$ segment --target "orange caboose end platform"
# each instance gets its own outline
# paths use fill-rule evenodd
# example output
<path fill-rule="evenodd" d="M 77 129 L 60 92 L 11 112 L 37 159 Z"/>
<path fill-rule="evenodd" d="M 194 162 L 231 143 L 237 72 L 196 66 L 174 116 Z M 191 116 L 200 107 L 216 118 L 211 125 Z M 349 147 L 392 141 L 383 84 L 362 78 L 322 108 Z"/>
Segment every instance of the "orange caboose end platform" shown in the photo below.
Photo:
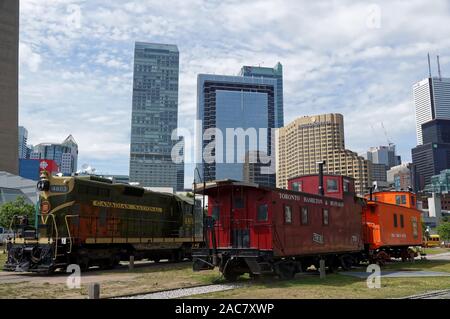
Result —
<path fill-rule="evenodd" d="M 363 210 L 363 235 L 366 248 L 375 256 L 382 256 L 386 259 L 391 257 L 396 258 L 408 259 L 413 257 L 413 251 L 407 248 L 414 246 L 422 246 L 422 236 L 421 215 L 420 211 L 416 209 L 416 194 L 406 191 L 387 191 L 385 192 L 378 192 L 370 195 L 366 195 L 366 204 Z"/>

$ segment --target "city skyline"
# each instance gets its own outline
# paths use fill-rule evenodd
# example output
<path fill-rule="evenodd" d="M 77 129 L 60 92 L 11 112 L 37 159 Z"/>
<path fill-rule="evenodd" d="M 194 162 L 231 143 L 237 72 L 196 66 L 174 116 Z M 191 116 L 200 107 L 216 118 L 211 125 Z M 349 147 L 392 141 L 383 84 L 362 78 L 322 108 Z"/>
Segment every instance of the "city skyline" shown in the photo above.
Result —
<path fill-rule="evenodd" d="M 100 1 L 52 3 L 31 0 L 21 2 L 20 57 L 20 124 L 29 129 L 29 142 L 34 145 L 42 141 L 62 139 L 69 134 L 76 136 L 80 151 L 79 164 L 88 163 L 103 172 L 122 174 L 128 172 L 131 111 L 133 46 L 136 41 L 178 44 L 180 52 L 179 126 L 191 129 L 196 109 L 196 78 L 198 73 L 209 73 L 235 75 L 242 65 L 273 67 L 278 60 L 283 64 L 284 90 L 284 122 L 288 123 L 299 116 L 331 112 L 340 112 L 346 117 L 346 145 L 361 154 L 370 146 L 387 144 L 381 129 L 382 122 L 404 161 L 411 161 L 411 149 L 416 145 L 412 84 L 428 76 L 426 53 L 440 56 L 443 77 L 450 73 L 450 31 L 445 28 L 430 30 L 426 27 L 431 15 L 436 23 L 445 23 L 450 16 L 447 2 L 437 1 L 433 7 L 418 3 L 380 2 L 380 25 L 367 23 L 371 13 L 369 5 L 324 2 L 319 5 L 293 2 L 278 7 L 272 4 L 228 2 L 221 4 L 182 1 L 175 12 L 155 3 L 125 3 Z M 186 165 L 185 185 L 189 185 L 193 179 L 193 166 Z M 260 22 L 248 18 L 258 13 L 267 17 Z M 224 23 L 211 23 L 206 16 L 216 16 Z M 298 19 L 291 13 L 299 10 L 306 19 Z M 404 17 L 400 20 L 395 13 L 401 11 Z M 187 10 L 197 3 L 199 10 Z M 372 122 L 374 129 L 367 126 L 366 121 Z M 433 76 L 438 75 L 433 62 Z M 41 13 L 43 19 L 33 19 Z M 407 21 L 416 21 L 413 26 Z M 254 37 L 255 32 L 262 36 Z"/>

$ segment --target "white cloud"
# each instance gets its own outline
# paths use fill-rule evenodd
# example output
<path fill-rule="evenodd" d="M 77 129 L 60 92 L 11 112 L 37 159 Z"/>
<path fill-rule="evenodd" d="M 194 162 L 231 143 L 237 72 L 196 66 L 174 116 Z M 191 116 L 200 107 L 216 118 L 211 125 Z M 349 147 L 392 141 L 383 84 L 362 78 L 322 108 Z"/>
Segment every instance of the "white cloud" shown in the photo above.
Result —
<path fill-rule="evenodd" d="M 205 1 L 197 0 L 175 1 L 143 1 L 25 0 L 21 2 L 21 124 L 28 126 L 31 140 L 63 138 L 71 132 L 80 142 L 80 155 L 99 170 L 117 170 L 127 173 L 130 123 L 134 40 L 177 44 L 180 50 L 179 124 L 191 129 L 196 107 L 196 81 L 198 73 L 236 74 L 243 64 L 272 66 L 280 60 L 284 68 L 285 123 L 299 116 L 315 113 L 339 112 L 345 115 L 346 146 L 360 152 L 371 146 L 385 142 L 384 134 L 374 134 L 368 122 L 378 130 L 382 121 L 392 140 L 397 143 L 404 158 L 410 158 L 410 148 L 415 145 L 414 120 L 411 85 L 427 75 L 426 53 L 440 54 L 443 75 L 450 74 L 450 29 L 445 27 L 450 19 L 450 5 L 446 0 L 425 1 L 377 0 L 381 13 L 380 29 L 367 28 L 369 4 L 358 1 L 300 1 L 296 0 L 274 1 L 254 0 Z M 80 7 L 80 27 L 70 23 L 73 5 Z M 35 122 L 38 117 L 50 130 L 44 133 Z M 433 57 L 433 73 L 437 69 Z M 104 160 L 111 155 L 112 161 Z"/>
<path fill-rule="evenodd" d="M 34 52 L 31 46 L 27 44 L 20 42 L 19 47 L 19 56 L 20 64 L 23 66 L 27 67 L 30 72 L 37 72 L 42 61 L 41 57 L 38 52 Z"/>

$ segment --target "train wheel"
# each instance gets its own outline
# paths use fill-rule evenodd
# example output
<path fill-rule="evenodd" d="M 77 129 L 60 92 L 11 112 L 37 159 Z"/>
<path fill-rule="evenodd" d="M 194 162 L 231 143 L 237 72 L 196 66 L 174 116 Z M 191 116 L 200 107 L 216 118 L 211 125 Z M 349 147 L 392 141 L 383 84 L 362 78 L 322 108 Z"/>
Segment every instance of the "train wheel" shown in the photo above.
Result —
<path fill-rule="evenodd" d="M 284 280 L 288 280 L 294 278 L 295 276 L 295 266 L 287 263 L 283 263 L 279 265 L 278 266 L 277 273 L 280 279 Z"/>
<path fill-rule="evenodd" d="M 80 267 L 80 270 L 83 272 L 87 271 L 89 268 L 89 259 L 86 255 L 85 257 L 78 257 L 78 259 L 77 263 Z"/>
<path fill-rule="evenodd" d="M 350 270 L 353 264 L 353 260 L 352 256 L 348 255 L 347 255 L 340 256 L 340 262 L 342 269 L 346 271 Z"/>
<path fill-rule="evenodd" d="M 236 281 L 239 276 L 239 274 L 235 272 L 231 269 L 225 269 L 225 272 L 224 270 L 223 275 L 224 277 L 227 281 L 232 282 Z"/>
<path fill-rule="evenodd" d="M 154 263 L 159 263 L 160 262 L 160 258 L 153 258 Z"/>

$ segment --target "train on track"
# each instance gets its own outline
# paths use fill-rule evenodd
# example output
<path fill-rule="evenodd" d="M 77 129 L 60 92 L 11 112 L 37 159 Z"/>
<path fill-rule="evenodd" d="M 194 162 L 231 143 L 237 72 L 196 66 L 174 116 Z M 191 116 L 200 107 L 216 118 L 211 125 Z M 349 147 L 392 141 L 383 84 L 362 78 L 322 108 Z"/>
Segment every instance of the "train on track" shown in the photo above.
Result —
<path fill-rule="evenodd" d="M 98 266 L 102 268 L 111 268 L 122 260 L 129 260 L 131 255 L 137 260 L 146 258 L 157 262 L 161 259 L 169 259 L 176 262 L 191 257 L 191 248 L 203 242 L 203 216 L 200 208 L 192 198 L 166 193 L 160 193 L 125 184 L 113 184 L 111 180 L 93 176 L 57 177 L 43 170 L 37 186 L 39 191 L 39 205 L 35 225 L 29 225 L 21 219 L 15 217 L 11 224 L 14 234 L 7 245 L 8 255 L 4 270 L 51 273 L 57 269 L 64 269 L 71 264 L 79 264 L 82 271 L 92 266 Z"/>
<path fill-rule="evenodd" d="M 347 269 L 364 261 L 382 264 L 392 258 L 411 259 L 418 254 L 412 247 L 422 246 L 421 214 L 416 208 L 416 195 L 410 192 L 377 192 L 362 198 L 356 195 L 353 179 L 344 176 L 320 175 L 303 176 L 291 179 L 288 184 L 288 189 L 274 189 L 246 183 L 227 180 L 207 183 L 198 190 L 208 196 L 208 213 L 206 242 L 208 246 L 193 251 L 193 270 L 198 271 L 218 267 L 226 279 L 233 281 L 245 273 L 255 276 L 267 274 L 275 274 L 282 278 L 291 278 L 298 272 L 302 272 L 312 266 L 319 268 L 320 261 L 324 260 L 329 272 L 339 267 Z"/>
<path fill-rule="evenodd" d="M 229 281 L 245 273 L 252 275 L 275 274 L 283 278 L 289 278 L 313 265 L 317 268 L 322 259 L 330 271 L 340 267 L 347 269 L 363 261 L 383 263 L 392 258 L 411 259 L 416 253 L 409 248 L 422 245 L 421 214 L 416 208 L 416 195 L 410 192 L 376 192 L 363 198 L 356 195 L 353 179 L 343 176 L 319 174 L 294 178 L 289 181 L 288 189 L 274 189 L 252 184 L 228 180 L 205 183 L 203 187 L 197 187 L 200 193 L 208 196 L 208 208 L 204 215 L 199 203 L 192 198 L 166 193 L 155 192 L 127 184 L 116 184 L 107 179 L 94 176 L 53 176 L 43 170 L 37 186 L 40 192 L 35 226 L 14 217 L 11 225 L 14 235 L 7 244 L 8 255 L 4 270 L 51 273 L 58 269 L 64 270 L 69 264 L 78 264 L 83 271 L 93 266 L 110 268 L 129 258 L 154 260 L 167 259 L 175 262 L 192 257 L 194 271 L 217 267 Z"/>

